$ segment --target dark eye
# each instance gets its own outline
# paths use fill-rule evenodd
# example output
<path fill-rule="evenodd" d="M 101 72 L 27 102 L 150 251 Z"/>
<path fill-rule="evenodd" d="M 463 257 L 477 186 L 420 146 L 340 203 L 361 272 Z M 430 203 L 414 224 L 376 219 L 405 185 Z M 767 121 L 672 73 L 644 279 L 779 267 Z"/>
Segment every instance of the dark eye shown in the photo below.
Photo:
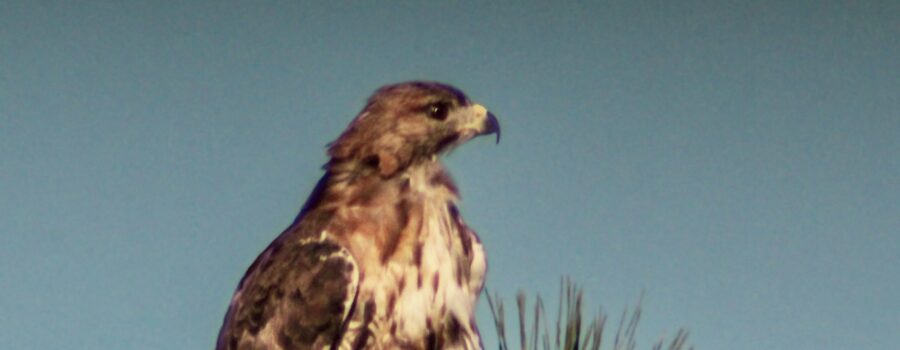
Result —
<path fill-rule="evenodd" d="M 443 121 L 447 118 L 449 111 L 449 104 L 442 102 L 438 102 L 428 106 L 427 113 L 430 118 Z"/>

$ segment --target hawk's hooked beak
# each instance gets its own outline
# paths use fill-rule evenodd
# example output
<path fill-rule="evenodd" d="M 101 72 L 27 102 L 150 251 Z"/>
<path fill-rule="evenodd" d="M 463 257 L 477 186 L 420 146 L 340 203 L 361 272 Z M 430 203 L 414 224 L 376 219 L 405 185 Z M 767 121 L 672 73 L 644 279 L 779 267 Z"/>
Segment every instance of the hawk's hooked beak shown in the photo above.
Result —
<path fill-rule="evenodd" d="M 498 144 L 501 136 L 501 131 L 499 123 L 497 119 L 492 112 L 488 112 L 486 121 L 485 122 L 486 126 L 484 131 L 480 135 L 486 135 L 496 133 L 496 144 Z"/>
<path fill-rule="evenodd" d="M 471 122 L 472 128 L 476 130 L 476 135 L 478 136 L 483 135 L 496 134 L 496 143 L 499 143 L 501 132 L 499 122 L 493 113 L 489 112 L 486 108 L 478 104 L 476 104 L 471 107 L 473 110 L 475 116 Z"/>

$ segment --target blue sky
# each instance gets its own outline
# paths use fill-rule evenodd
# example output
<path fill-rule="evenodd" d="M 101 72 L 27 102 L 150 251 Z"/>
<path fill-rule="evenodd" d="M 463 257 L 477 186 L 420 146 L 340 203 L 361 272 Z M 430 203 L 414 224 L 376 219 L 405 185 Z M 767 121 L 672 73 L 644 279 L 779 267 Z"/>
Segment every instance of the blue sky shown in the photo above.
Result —
<path fill-rule="evenodd" d="M 291 221 L 321 173 L 325 144 L 337 136 L 378 85 L 412 79 L 432 79 L 455 84 L 500 117 L 504 138 L 498 147 L 485 137 L 456 150 L 446 160 L 463 192 L 462 213 L 488 246 L 488 286 L 510 299 L 519 288 L 554 299 L 561 274 L 584 284 L 589 308 L 603 307 L 614 319 L 645 290 L 644 314 L 637 334 L 640 349 L 684 326 L 697 349 L 890 349 L 900 342 L 900 53 L 900 3 L 885 1 L 681 1 L 621 1 L 586 4 L 502 3 L 392 4 L 268 2 L 89 2 L 85 4 L 5 1 L 0 6 L 0 344 L 12 349 L 211 349 L 233 288 L 254 257 Z M 479 318 L 487 345 L 495 342 L 485 304 Z"/>

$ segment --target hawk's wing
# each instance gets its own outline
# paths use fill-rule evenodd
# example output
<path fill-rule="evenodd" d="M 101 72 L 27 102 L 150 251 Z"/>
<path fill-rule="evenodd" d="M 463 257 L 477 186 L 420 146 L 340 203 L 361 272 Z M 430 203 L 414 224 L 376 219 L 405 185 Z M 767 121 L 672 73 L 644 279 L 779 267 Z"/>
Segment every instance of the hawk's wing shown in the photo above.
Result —
<path fill-rule="evenodd" d="M 330 214 L 313 211 L 308 213 L 275 240 L 253 263 L 239 285 L 225 318 L 217 343 L 216 350 L 261 349 L 326 349 L 339 340 L 354 306 L 359 278 L 358 266 L 347 250 L 330 238 L 323 228 L 330 218 Z"/>

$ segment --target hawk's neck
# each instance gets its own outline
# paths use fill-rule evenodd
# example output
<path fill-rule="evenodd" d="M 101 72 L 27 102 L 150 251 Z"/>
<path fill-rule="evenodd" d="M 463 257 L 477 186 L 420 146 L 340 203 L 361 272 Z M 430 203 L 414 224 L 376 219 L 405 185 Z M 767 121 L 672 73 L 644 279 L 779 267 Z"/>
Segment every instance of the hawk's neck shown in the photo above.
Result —
<path fill-rule="evenodd" d="M 357 259 L 375 259 L 382 264 L 393 259 L 415 259 L 415 252 L 403 247 L 411 245 L 410 241 L 428 230 L 422 229 L 423 216 L 437 212 L 445 213 L 456 212 L 456 204 L 460 198 L 454 181 L 438 159 L 416 163 L 386 179 L 376 171 L 361 169 L 330 167 L 320 202 L 314 209 L 333 213 L 332 225 L 327 225 L 327 230 L 350 247 Z M 365 245 L 365 249 L 352 249 Z"/>

